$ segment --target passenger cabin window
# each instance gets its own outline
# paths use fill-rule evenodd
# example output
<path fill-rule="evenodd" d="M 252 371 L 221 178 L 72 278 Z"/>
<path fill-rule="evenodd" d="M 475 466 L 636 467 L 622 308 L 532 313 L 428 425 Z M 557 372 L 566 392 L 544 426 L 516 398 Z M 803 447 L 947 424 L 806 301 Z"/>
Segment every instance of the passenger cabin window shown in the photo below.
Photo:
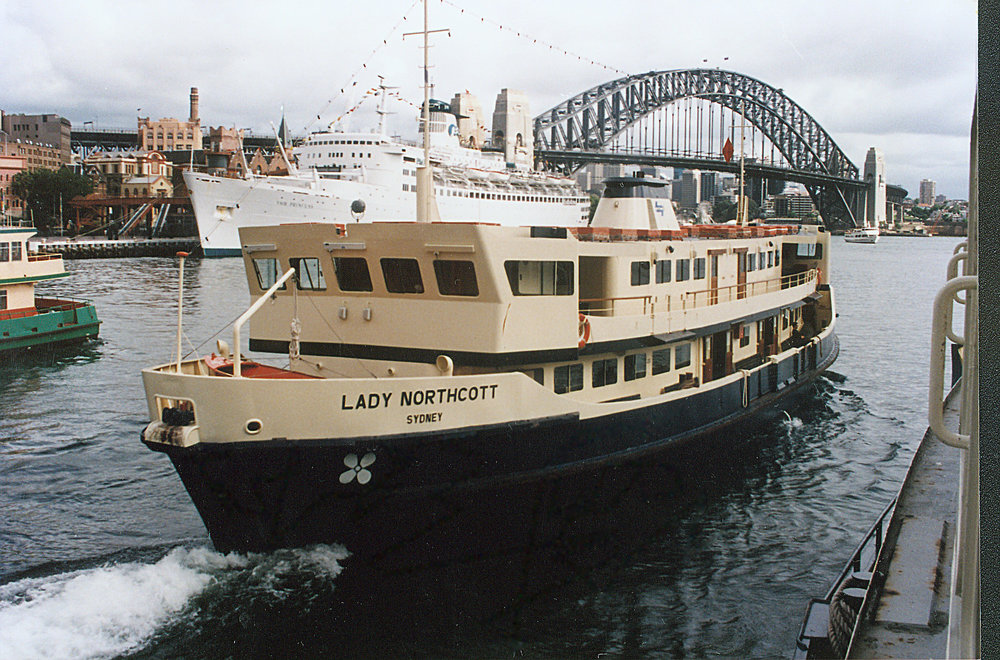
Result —
<path fill-rule="evenodd" d="M 279 276 L 278 267 L 278 260 L 275 258 L 254 258 L 253 263 L 260 288 L 265 291 L 275 284 Z M 286 289 L 286 285 L 282 283 L 281 290 Z"/>
<path fill-rule="evenodd" d="M 797 256 L 804 257 L 817 258 L 817 259 L 822 257 L 822 249 L 821 245 L 814 243 L 799 243 L 797 249 Z"/>
<path fill-rule="evenodd" d="M 7 291 L 4 289 L 0 291 L 0 310 L 5 310 L 8 308 L 7 297 Z"/>
<path fill-rule="evenodd" d="M 702 258 L 694 258 L 694 279 L 704 279 L 706 275 L 706 262 L 705 258 L 701 257 Z"/>
<path fill-rule="evenodd" d="M 289 261 L 291 267 L 296 270 L 296 274 L 297 286 L 299 290 L 326 290 L 326 284 L 325 279 L 320 266 L 319 259 L 315 258 L 291 258 Z"/>
<path fill-rule="evenodd" d="M 656 282 L 660 283 L 671 282 L 671 260 L 659 260 L 656 264 Z"/>
<path fill-rule="evenodd" d="M 0 242 L 0 262 L 6 262 L 10 261 L 10 244 L 7 242 Z"/>
<path fill-rule="evenodd" d="M 573 262 L 565 261 L 506 261 L 505 267 L 512 293 L 519 296 L 536 295 L 574 295 L 574 273 Z"/>
<path fill-rule="evenodd" d="M 689 366 L 691 363 L 691 343 L 686 343 L 675 347 L 675 367 L 678 368 Z"/>
<path fill-rule="evenodd" d="M 372 283 L 366 259 L 358 257 L 334 257 L 334 264 L 335 274 L 340 290 L 345 291 L 359 291 L 368 292 L 372 291 Z"/>
<path fill-rule="evenodd" d="M 583 390 L 583 365 L 579 363 L 576 364 L 556 366 L 553 371 L 554 381 L 554 389 L 555 393 L 560 394 L 575 391 Z"/>
<path fill-rule="evenodd" d="M 766 267 L 766 257 L 765 253 L 761 252 L 759 254 L 758 252 L 759 262 L 759 268 L 761 269 L 765 269 Z"/>
<path fill-rule="evenodd" d="M 624 356 L 624 381 L 630 381 L 645 377 L 646 373 L 646 353 L 638 353 Z"/>
<path fill-rule="evenodd" d="M 678 259 L 676 262 L 676 282 L 685 281 L 690 279 L 690 259 Z"/>
<path fill-rule="evenodd" d="M 634 286 L 649 284 L 650 280 L 650 266 L 649 262 L 641 261 L 631 262 L 631 285 Z"/>
<path fill-rule="evenodd" d="M 617 359 L 612 358 L 603 360 L 595 360 L 592 364 L 592 387 L 596 388 L 617 383 Z"/>
<path fill-rule="evenodd" d="M 664 348 L 652 352 L 652 369 L 651 367 L 652 376 L 670 371 L 671 365 L 671 348 Z"/>
<path fill-rule="evenodd" d="M 417 260 L 404 258 L 382 258 L 380 261 L 387 290 L 392 293 L 419 294 L 424 292 L 422 281 Z"/>
<path fill-rule="evenodd" d="M 444 260 L 435 260 L 433 264 L 439 291 L 442 295 L 469 296 L 478 296 L 479 292 L 474 265 L 472 261 Z"/>

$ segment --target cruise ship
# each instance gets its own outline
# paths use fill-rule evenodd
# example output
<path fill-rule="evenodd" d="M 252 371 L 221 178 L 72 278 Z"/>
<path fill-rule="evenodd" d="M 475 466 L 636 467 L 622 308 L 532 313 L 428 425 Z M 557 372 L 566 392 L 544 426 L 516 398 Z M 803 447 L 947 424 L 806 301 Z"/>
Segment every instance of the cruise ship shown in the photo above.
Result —
<path fill-rule="evenodd" d="M 420 145 L 384 135 L 381 127 L 373 133 L 328 131 L 312 133 L 287 156 L 291 174 L 278 177 L 249 172 L 241 179 L 185 170 L 184 179 L 189 190 L 205 257 L 240 255 L 239 228 L 310 222 L 340 223 L 412 220 L 416 201 L 416 172 L 425 159 Z M 430 163 L 434 168 L 434 185 L 441 221 L 574 227 L 587 225 L 591 201 L 571 179 L 533 170 L 532 124 L 524 94 L 504 88 L 498 96 L 493 118 L 492 142 L 495 152 L 480 149 L 487 142 L 478 101 L 470 93 L 456 94 L 451 102 L 431 101 L 429 123 Z"/>

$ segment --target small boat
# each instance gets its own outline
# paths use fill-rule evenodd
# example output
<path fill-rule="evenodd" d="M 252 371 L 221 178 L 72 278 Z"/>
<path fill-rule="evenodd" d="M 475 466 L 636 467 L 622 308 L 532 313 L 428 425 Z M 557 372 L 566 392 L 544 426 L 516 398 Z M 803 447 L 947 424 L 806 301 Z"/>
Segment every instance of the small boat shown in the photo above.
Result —
<path fill-rule="evenodd" d="M 590 227 L 522 227 L 477 223 L 364 223 L 352 225 L 300 224 L 241 229 L 248 286 L 257 300 L 233 327 L 233 344 L 206 358 L 180 359 L 142 371 L 150 420 L 140 439 L 150 448 L 169 455 L 219 550 L 255 551 L 338 541 L 355 553 L 372 556 L 424 544 L 427 530 L 449 530 L 448 552 L 516 549 L 532 535 L 533 499 L 555 487 L 566 493 L 606 471 L 667 456 L 674 447 L 727 429 L 738 443 L 740 423 L 787 400 L 830 365 L 838 354 L 833 293 L 828 280 L 830 235 L 819 226 L 681 226 L 660 194 L 664 182 L 638 176 L 610 179 Z M 240 356 L 241 327 L 252 316 L 250 350 L 288 355 L 288 366 L 257 369 Z M 595 495 L 584 486 L 579 501 Z"/>
<path fill-rule="evenodd" d="M 94 306 L 86 301 L 63 298 L 44 298 L 35 296 L 35 283 L 68 276 L 60 254 L 28 254 L 27 240 L 37 232 L 33 228 L 0 226 L 0 353 L 25 351 L 97 338 L 100 324 Z"/>
<path fill-rule="evenodd" d="M 879 232 L 878 228 L 872 227 L 860 227 L 845 232 L 844 236 L 845 242 L 854 243 L 875 244 L 878 240 L 879 236 Z"/>

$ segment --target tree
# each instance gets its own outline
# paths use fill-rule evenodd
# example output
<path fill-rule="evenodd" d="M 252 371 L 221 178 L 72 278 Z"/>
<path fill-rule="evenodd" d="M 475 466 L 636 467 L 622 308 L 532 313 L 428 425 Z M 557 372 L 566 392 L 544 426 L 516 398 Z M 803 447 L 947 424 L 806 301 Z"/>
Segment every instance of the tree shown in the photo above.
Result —
<path fill-rule="evenodd" d="M 32 220 L 40 233 L 47 233 L 52 225 L 58 222 L 60 215 L 60 203 L 65 203 L 78 196 L 85 196 L 93 190 L 93 182 L 85 176 L 73 173 L 69 168 L 64 167 L 57 171 L 46 169 L 25 170 L 17 173 L 12 180 L 10 189 L 12 194 L 24 201 L 25 211 Z"/>
<path fill-rule="evenodd" d="M 712 217 L 715 223 L 720 223 L 735 220 L 737 216 L 737 203 L 720 200 L 715 203 L 712 208 Z M 747 203 L 747 221 L 763 218 L 764 214 L 757 203 L 752 199 L 746 197 Z"/>

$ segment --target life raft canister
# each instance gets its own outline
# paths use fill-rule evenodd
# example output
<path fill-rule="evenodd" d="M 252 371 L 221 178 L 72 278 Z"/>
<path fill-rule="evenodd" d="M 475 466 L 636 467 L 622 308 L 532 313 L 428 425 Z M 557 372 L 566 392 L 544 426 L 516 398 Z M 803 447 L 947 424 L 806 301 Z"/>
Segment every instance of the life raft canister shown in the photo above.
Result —
<path fill-rule="evenodd" d="M 580 313 L 579 315 L 578 328 L 579 341 L 578 342 L 578 348 L 580 349 L 584 348 L 590 339 L 591 331 L 591 327 L 589 319 L 584 314 Z"/>

